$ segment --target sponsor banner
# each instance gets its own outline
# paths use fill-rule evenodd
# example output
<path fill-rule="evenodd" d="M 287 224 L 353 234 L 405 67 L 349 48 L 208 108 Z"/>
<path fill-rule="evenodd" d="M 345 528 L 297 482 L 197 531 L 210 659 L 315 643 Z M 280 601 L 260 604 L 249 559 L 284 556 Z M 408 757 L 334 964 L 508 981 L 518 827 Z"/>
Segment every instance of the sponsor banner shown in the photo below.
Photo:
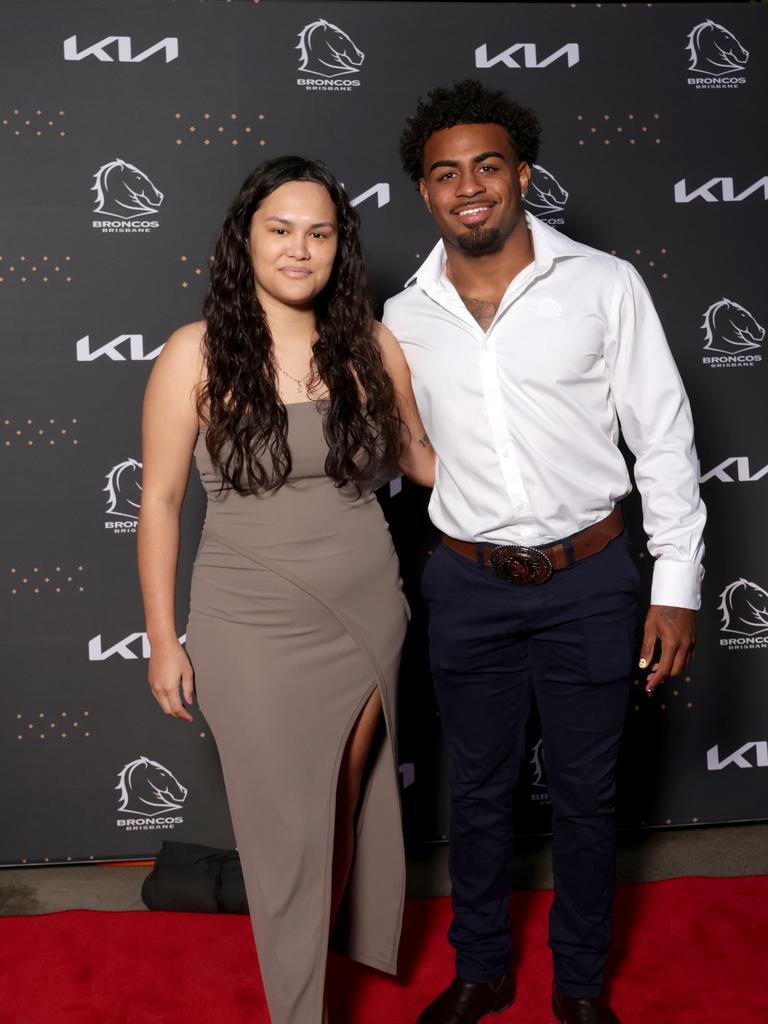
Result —
<path fill-rule="evenodd" d="M 505 4 L 175 4 L 172 19 L 163 0 L 124 6 L 117 21 L 103 5 L 82 4 L 76 18 L 60 16 L 66 5 L 41 0 L 54 16 L 31 19 L 23 4 L 6 4 L 6 70 L 16 85 L 2 115 L 7 149 L 7 244 L 0 249 L 0 287 L 7 301 L 7 381 L 2 426 L 6 458 L 3 571 L 8 599 L 4 720 L 15 786 L 0 810 L 19 824 L 3 837 L 0 863 L 149 857 L 170 836 L 225 846 L 232 842 L 214 742 L 200 712 L 199 729 L 176 729 L 147 698 L 146 670 L 151 651 L 139 605 L 133 550 L 142 493 L 142 458 L 135 441 L 146 379 L 172 328 L 199 318 L 209 248 L 239 179 L 262 159 L 295 149 L 329 159 L 361 216 L 377 302 L 397 292 L 438 238 L 400 164 L 397 141 L 405 119 L 431 88 L 473 77 L 535 109 L 542 120 L 544 149 L 532 173 L 526 209 L 585 245 L 627 254 L 646 279 L 678 357 L 694 414 L 701 486 L 708 505 L 706 611 L 715 632 L 699 649 L 684 687 L 672 682 L 658 701 L 631 702 L 625 763 L 645 763 L 647 772 L 626 771 L 619 795 L 620 821 L 630 827 L 764 818 L 768 795 L 764 721 L 768 712 L 768 571 L 760 544 L 768 466 L 762 372 L 768 311 L 762 297 L 762 214 L 768 194 L 768 167 L 761 162 L 755 100 L 764 52 L 759 33 L 760 5 L 629 5 L 627 10 L 572 11 L 569 5 L 527 5 L 521 22 Z M 403 660 L 400 776 L 410 842 L 438 842 L 448 834 L 447 769 L 429 671 L 426 609 L 419 596 L 420 570 L 434 544 L 424 491 L 399 478 L 378 491 L 414 614 Z M 548 754 L 535 727 L 528 732 L 516 801 L 516 832 L 541 834 L 549 826 Z M 120 772 L 142 759 L 130 779 L 167 770 L 191 795 L 151 809 L 114 791 Z M 178 596 L 183 614 L 206 499 L 193 468 L 180 531 Z M 100 722 L 75 752 L 75 732 L 50 725 L 87 707 Z M 97 586 L 56 587 L 57 579 L 83 565 L 102 567 Z M 562 296 L 547 286 L 533 304 L 540 324 L 561 314 Z M 625 500 L 629 535 L 641 551 L 645 545 L 638 492 Z M 121 715 L 105 715 L 118 687 Z M 94 816 L 93 785 L 105 803 Z M 514 342 L 537 345 L 547 331 Z M 620 89 L 607 81 L 621 65 Z"/>

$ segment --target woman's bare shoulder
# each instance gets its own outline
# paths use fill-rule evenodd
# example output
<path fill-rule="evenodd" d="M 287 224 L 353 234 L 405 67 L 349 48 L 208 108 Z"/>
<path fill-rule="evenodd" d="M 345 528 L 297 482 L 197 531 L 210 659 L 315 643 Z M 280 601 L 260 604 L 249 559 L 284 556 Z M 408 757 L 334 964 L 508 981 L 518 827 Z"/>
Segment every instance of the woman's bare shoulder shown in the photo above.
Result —
<path fill-rule="evenodd" d="M 188 372 L 200 379 L 205 365 L 204 340 L 207 324 L 203 321 L 196 321 L 182 326 L 173 331 L 164 346 L 158 361 L 166 367 Z"/>
<path fill-rule="evenodd" d="M 206 321 L 196 321 L 182 326 L 173 331 L 167 341 L 165 347 L 180 355 L 185 354 L 192 357 L 203 352 L 203 342 L 207 326 Z"/>

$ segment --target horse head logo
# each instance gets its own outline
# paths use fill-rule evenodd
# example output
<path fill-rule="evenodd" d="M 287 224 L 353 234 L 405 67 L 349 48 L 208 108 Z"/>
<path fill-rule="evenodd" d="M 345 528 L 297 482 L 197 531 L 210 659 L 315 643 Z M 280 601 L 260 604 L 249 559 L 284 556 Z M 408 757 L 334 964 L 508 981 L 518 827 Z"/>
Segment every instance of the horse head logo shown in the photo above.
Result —
<path fill-rule="evenodd" d="M 170 771 L 160 764 L 142 756 L 127 764 L 118 774 L 119 783 L 115 788 L 120 792 L 119 810 L 127 813 L 150 817 L 179 809 L 188 795 L 188 789 L 181 784 Z"/>
<path fill-rule="evenodd" d="M 319 19 L 304 27 L 299 34 L 299 42 L 297 48 L 301 55 L 299 70 L 309 74 L 329 78 L 333 78 L 353 74 L 359 70 L 364 60 L 365 55 L 344 31 L 323 19 Z"/>
<path fill-rule="evenodd" d="M 543 739 L 540 738 L 531 750 L 531 758 L 529 764 L 533 767 L 534 775 L 531 785 L 535 787 L 544 788 L 547 784 L 545 776 L 545 765 L 543 753 Z"/>
<path fill-rule="evenodd" d="M 744 70 L 750 54 L 726 28 L 708 19 L 695 26 L 689 34 L 687 48 L 689 52 L 689 70 L 717 77 Z"/>
<path fill-rule="evenodd" d="M 724 297 L 709 307 L 705 312 L 702 327 L 705 333 L 706 341 L 704 348 L 708 350 L 730 354 L 738 353 L 759 347 L 765 335 L 765 328 L 761 326 L 750 312 L 740 305 Z"/>
<path fill-rule="evenodd" d="M 124 518 L 137 519 L 140 506 L 142 463 L 130 458 L 113 467 L 106 476 L 107 486 L 103 489 L 108 495 L 108 502 L 106 512 Z"/>
<path fill-rule="evenodd" d="M 724 589 L 721 595 L 719 609 L 723 617 L 721 631 L 727 633 L 733 633 L 744 636 L 756 636 L 768 633 L 768 593 L 763 588 L 741 577 Z"/>
<path fill-rule="evenodd" d="M 534 164 L 525 201 L 536 215 L 554 213 L 563 210 L 569 195 L 552 174 L 540 165 Z"/>
<path fill-rule="evenodd" d="M 127 220 L 156 213 L 162 203 L 164 196 L 140 169 L 120 159 L 115 160 L 102 166 L 95 175 L 95 184 L 91 189 L 97 193 L 95 212 Z"/>

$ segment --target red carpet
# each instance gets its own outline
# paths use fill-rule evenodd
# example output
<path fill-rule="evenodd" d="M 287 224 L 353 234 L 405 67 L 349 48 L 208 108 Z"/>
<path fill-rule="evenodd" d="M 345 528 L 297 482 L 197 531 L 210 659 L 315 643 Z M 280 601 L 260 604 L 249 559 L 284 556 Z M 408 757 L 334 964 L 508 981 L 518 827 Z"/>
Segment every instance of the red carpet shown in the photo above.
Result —
<path fill-rule="evenodd" d="M 248 920 L 242 917 L 134 912 L 119 913 L 74 911 L 50 915 L 0 918 L 0 1023 L 5 1024 L 260 1024 L 268 1022 Z M 768 881 L 768 877 L 693 878 L 620 888 L 617 900 L 616 939 L 610 974 L 611 1002 L 625 1024 L 756 1024 L 768 1020 L 768 989 L 765 964 L 768 951 Z M 332 965 L 332 1003 L 341 1003 L 333 1024 L 412 1024 L 421 1008 L 452 977 L 452 954 L 444 939 L 450 913 L 447 899 L 409 901 L 407 907 L 398 981 L 334 957 Z M 550 965 L 546 939 L 546 918 L 551 892 L 517 893 L 511 907 L 518 926 L 519 997 L 513 1008 L 491 1019 L 499 1024 L 546 1024 L 552 1019 L 548 1007 Z"/>

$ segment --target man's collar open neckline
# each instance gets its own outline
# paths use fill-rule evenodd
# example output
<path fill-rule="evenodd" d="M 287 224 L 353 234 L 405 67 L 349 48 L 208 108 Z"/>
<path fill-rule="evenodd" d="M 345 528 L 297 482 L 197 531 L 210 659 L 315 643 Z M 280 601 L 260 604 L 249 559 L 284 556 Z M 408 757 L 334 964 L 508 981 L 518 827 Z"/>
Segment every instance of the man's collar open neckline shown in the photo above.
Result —
<path fill-rule="evenodd" d="M 526 222 L 532 235 L 534 251 L 534 264 L 539 272 L 544 272 L 549 268 L 554 260 L 563 257 L 589 255 L 585 247 L 542 222 L 528 211 L 525 211 Z M 426 292 L 431 285 L 437 284 L 444 277 L 446 257 L 444 241 L 440 239 L 419 268 L 405 283 L 406 288 L 416 283 Z"/>

